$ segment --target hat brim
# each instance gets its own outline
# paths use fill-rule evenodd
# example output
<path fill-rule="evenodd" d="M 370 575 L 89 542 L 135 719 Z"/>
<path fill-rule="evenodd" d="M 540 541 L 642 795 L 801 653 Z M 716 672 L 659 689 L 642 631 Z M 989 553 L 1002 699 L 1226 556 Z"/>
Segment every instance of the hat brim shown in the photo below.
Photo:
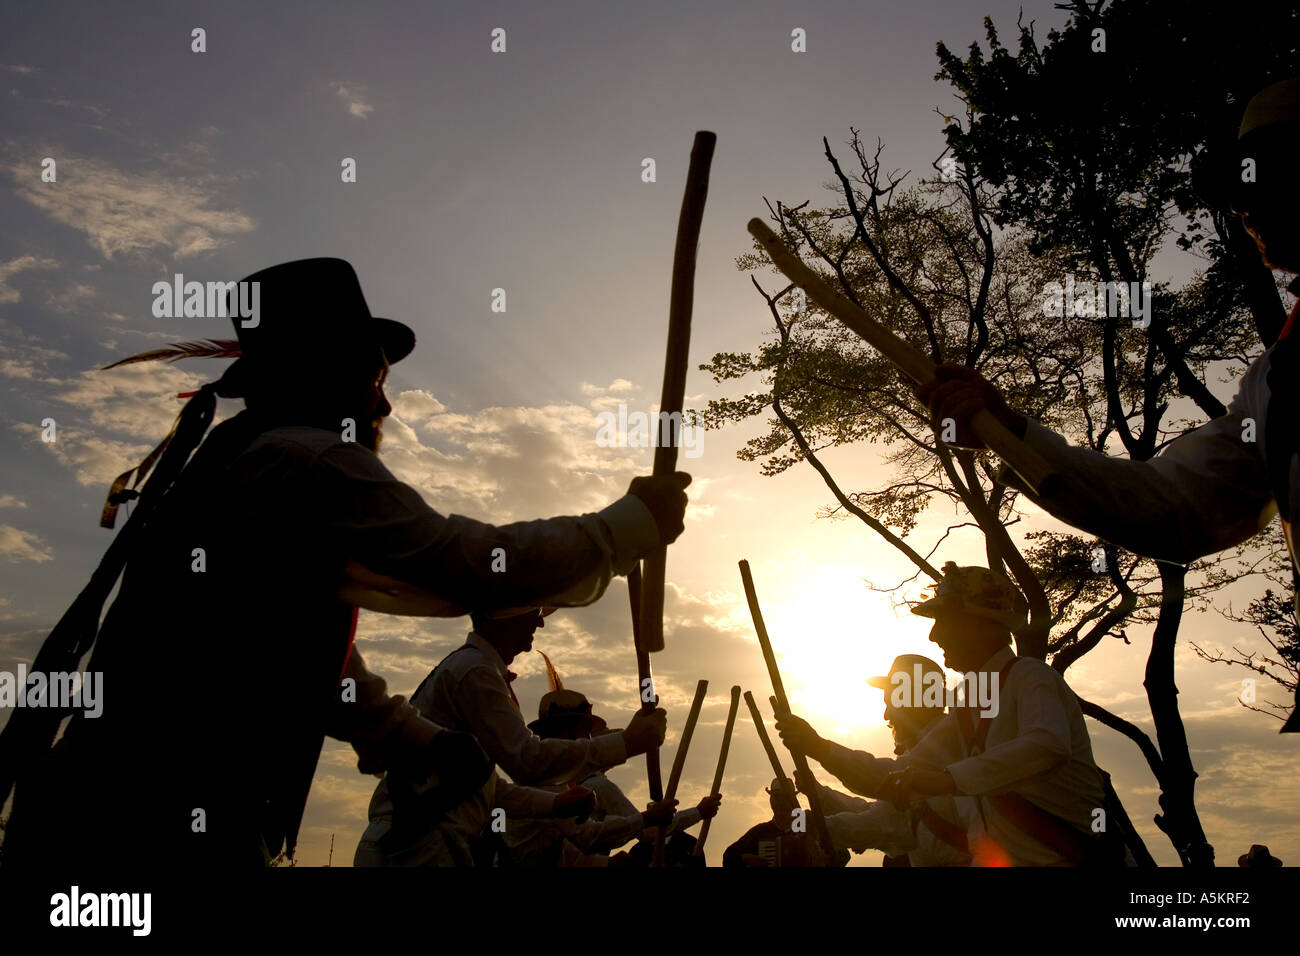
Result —
<path fill-rule="evenodd" d="M 952 610 L 959 610 L 964 609 L 960 602 L 953 602 L 949 596 L 937 596 L 912 607 L 911 613 L 918 616 L 933 618 L 939 614 Z"/>
<path fill-rule="evenodd" d="M 490 620 L 503 620 L 528 615 L 539 610 L 544 619 L 557 611 L 558 607 L 542 607 L 526 606 L 505 608 L 481 612 L 483 618 Z"/>
<path fill-rule="evenodd" d="M 561 713 L 548 715 L 530 722 L 527 727 L 536 735 L 542 737 L 553 735 L 554 731 L 562 729 L 577 733 L 584 732 L 591 735 L 598 725 L 593 715 L 586 713 Z"/>
<path fill-rule="evenodd" d="M 369 341 L 376 342 L 381 346 L 387 363 L 391 366 L 411 354 L 415 345 L 415 333 L 405 324 L 386 318 L 372 318 L 368 324 L 368 332 L 372 337 Z M 243 398 L 249 394 L 251 385 L 256 381 L 259 372 L 247 354 L 236 359 L 225 371 L 220 380 L 219 395 L 229 398 Z M 364 342 L 366 333 L 363 326 L 362 338 Z"/>
<path fill-rule="evenodd" d="M 412 329 L 403 323 L 391 319 L 375 317 L 371 319 L 372 329 L 383 349 L 386 359 L 390 365 L 395 364 L 411 354 L 415 346 L 415 335 Z"/>
<path fill-rule="evenodd" d="M 880 676 L 874 676 L 867 679 L 866 682 L 871 687 L 884 691 L 889 689 L 891 685 L 891 680 L 889 675 L 884 675 Z"/>
<path fill-rule="evenodd" d="M 930 599 L 911 608 L 911 614 L 933 619 L 942 614 L 954 611 L 964 612 L 972 616 L 985 618 L 996 622 L 1014 631 L 1024 623 L 1022 618 L 1013 612 L 988 609 L 969 605 L 960 599 L 945 595 Z"/>

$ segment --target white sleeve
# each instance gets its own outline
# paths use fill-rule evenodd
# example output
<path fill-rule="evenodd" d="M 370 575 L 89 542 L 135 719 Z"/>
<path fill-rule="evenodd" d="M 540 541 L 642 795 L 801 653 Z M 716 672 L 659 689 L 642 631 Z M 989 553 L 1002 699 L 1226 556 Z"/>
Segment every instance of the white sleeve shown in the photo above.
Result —
<path fill-rule="evenodd" d="M 1260 442 L 1244 440 L 1252 435 L 1246 419 L 1254 419 L 1254 432 L 1259 433 L 1267 401 L 1267 360 L 1262 356 L 1249 367 L 1226 414 L 1171 442 L 1160 454 L 1145 463 L 1112 457 L 1068 444 L 1065 439 L 1030 419 L 1024 439 L 1061 474 L 1063 490 L 1049 500 L 1041 499 L 1012 479 L 1030 498 L 1059 519 L 1135 553 L 1183 564 L 1243 542 L 1265 527 L 1276 511 Z"/>
<path fill-rule="evenodd" d="M 827 827 L 833 844 L 838 848 L 847 848 L 859 853 L 869 849 L 879 849 L 892 856 L 902 855 L 916 848 L 916 841 L 909 815 L 882 800 L 869 805 L 867 809 L 859 812 L 837 813 L 826 817 Z"/>
<path fill-rule="evenodd" d="M 846 794 L 823 785 L 819 785 L 821 797 L 823 812 L 827 814 L 855 813 L 868 809 L 873 803 L 864 799 Z"/>

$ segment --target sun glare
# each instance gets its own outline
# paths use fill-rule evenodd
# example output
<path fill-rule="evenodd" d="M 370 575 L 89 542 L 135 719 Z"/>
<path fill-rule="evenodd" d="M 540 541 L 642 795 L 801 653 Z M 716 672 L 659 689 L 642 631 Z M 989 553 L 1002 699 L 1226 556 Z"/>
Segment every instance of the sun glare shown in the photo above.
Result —
<path fill-rule="evenodd" d="M 896 655 L 908 652 L 926 653 L 926 622 L 895 615 L 888 598 L 866 589 L 861 568 L 837 565 L 799 563 L 783 569 L 784 588 L 764 602 L 764 615 L 792 708 L 813 723 L 822 734 L 846 736 L 883 725 L 883 694 L 865 683 L 868 677 L 885 673 Z"/>

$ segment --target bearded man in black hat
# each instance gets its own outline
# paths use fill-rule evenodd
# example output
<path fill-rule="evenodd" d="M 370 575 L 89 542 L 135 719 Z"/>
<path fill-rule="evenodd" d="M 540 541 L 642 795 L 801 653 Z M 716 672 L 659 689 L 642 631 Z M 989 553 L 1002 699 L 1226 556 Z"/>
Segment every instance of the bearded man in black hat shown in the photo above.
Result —
<path fill-rule="evenodd" d="M 382 391 L 389 366 L 411 353 L 416 337 L 403 323 L 371 316 L 352 266 L 340 259 L 306 259 L 274 266 L 243 280 L 258 284 L 258 315 L 234 317 L 238 340 L 179 347 L 182 355 L 239 356 L 217 382 L 203 386 L 185 407 L 172 434 L 134 473 L 138 484 L 157 462 L 138 496 L 120 477 L 104 513 L 109 527 L 118 504 L 137 496 L 133 512 L 89 585 L 47 640 L 32 669 L 71 670 L 93 643 L 89 669 L 101 673 L 109 692 L 99 720 L 76 713 L 58 745 L 50 749 L 62 713 L 15 712 L 0 741 L 0 800 L 18 780 L 5 846 L 5 866 L 257 866 L 293 849 L 324 735 L 354 740 L 367 773 L 397 767 L 423 787 L 431 808 L 457 802 L 488 779 L 492 766 L 470 737 L 436 727 L 366 673 L 352 645 L 358 606 L 397 613 L 446 615 L 525 604 L 582 605 L 598 599 L 613 575 L 626 573 L 643 553 L 681 533 L 688 477 L 634 479 L 628 494 L 599 513 L 497 526 L 436 512 L 378 461 L 381 422 L 392 410 Z M 244 399 L 245 410 L 217 426 L 199 448 L 219 396 Z M 100 627 L 99 610 L 124 566 L 121 589 Z M 181 357 L 166 351 L 134 358 Z"/>

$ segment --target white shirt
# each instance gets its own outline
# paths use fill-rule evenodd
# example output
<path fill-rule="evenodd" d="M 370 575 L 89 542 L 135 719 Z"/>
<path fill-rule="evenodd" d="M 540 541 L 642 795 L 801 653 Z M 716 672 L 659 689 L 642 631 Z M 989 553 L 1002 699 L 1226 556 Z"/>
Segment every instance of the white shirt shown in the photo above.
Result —
<path fill-rule="evenodd" d="M 868 849 L 879 849 L 891 856 L 908 855 L 911 866 L 965 866 L 971 863 L 970 855 L 942 839 L 925 823 L 920 803 L 903 812 L 886 801 L 867 801 L 823 787 L 822 792 L 828 829 L 834 844 L 860 853 Z M 865 752 L 853 751 L 833 743 L 823 766 L 854 788 L 866 793 L 875 793 L 887 774 L 913 766 L 923 769 L 940 770 L 965 756 L 965 751 L 949 735 L 928 733 L 899 758 L 879 758 Z M 934 796 L 926 801 L 933 813 L 967 832 L 978 812 L 975 799 L 968 796 Z"/>
<path fill-rule="evenodd" d="M 591 818 L 598 819 L 608 816 L 625 817 L 640 816 L 640 812 L 617 785 L 603 773 L 596 773 L 582 780 L 580 785 L 594 791 L 597 802 L 597 808 Z M 689 828 L 703 820 L 698 807 L 689 807 L 676 812 L 665 832 L 665 838 Z M 648 828 L 638 835 L 638 838 L 653 839 L 655 828 Z"/>
<path fill-rule="evenodd" d="M 998 713 L 992 717 L 982 753 L 974 754 L 962 734 L 954 713 L 938 720 L 921 743 L 934 748 L 954 748 L 965 757 L 945 767 L 956 783 L 958 794 L 979 797 L 968 835 L 973 847 L 976 841 L 986 836 L 1008 854 L 1014 865 L 1061 865 L 1068 861 L 1008 821 L 988 798 L 992 795 L 1012 791 L 1090 836 L 1094 810 L 1105 805 L 1101 776 L 1094 762 L 1084 716 L 1072 691 L 1055 669 L 1034 658 L 1021 658 L 1013 667 L 998 696 Z M 1014 655 L 1010 647 L 1003 647 L 977 670 L 995 675 Z"/>
<path fill-rule="evenodd" d="M 440 841 L 461 866 L 472 857 L 472 850 L 498 805 L 506 811 L 507 821 L 515 815 L 547 815 L 555 794 L 531 789 L 527 784 L 554 784 L 579 779 L 598 769 L 623 763 L 627 754 L 622 734 L 609 734 L 587 740 L 541 739 L 530 731 L 509 693 L 506 665 L 490 642 L 471 631 L 465 645 L 448 655 L 410 700 L 423 715 L 443 727 L 472 734 L 495 764 L 508 773 L 519 786 L 498 792 L 498 778 L 494 773 L 477 794 L 436 820 L 418 821 L 423 840 Z M 375 824 L 390 824 L 394 813 L 386 779 L 377 786 L 368 811 L 372 824 L 363 840 L 372 843 L 383 833 Z"/>
<path fill-rule="evenodd" d="M 1025 490 L 1039 504 L 1061 520 L 1138 554 L 1182 564 L 1244 542 L 1266 526 L 1277 512 L 1264 455 L 1267 414 L 1270 398 L 1267 376 L 1275 346 L 1254 360 L 1242 377 L 1227 413 L 1174 440 L 1148 462 L 1111 457 L 1068 444 L 1062 437 L 1030 419 L 1024 440 L 1054 466 L 1063 481 L 1062 492 L 1045 501 Z M 1300 457 L 1293 457 L 1290 472 L 1290 501 L 1300 503 Z M 1253 419 L 1255 441 L 1243 440 L 1249 431 L 1245 419 Z"/>
<path fill-rule="evenodd" d="M 566 853 L 557 854 L 558 860 L 549 855 L 558 843 L 563 851 L 577 850 L 582 855 L 605 854 L 641 836 L 644 829 L 642 815 L 634 809 L 626 814 L 608 814 L 598 810 L 582 823 L 572 819 L 528 819 L 508 815 L 504 841 L 518 865 L 528 867 L 560 865 Z M 562 792 L 563 787 L 542 788 L 554 793 Z M 590 786 L 585 779 L 581 786 Z"/>

